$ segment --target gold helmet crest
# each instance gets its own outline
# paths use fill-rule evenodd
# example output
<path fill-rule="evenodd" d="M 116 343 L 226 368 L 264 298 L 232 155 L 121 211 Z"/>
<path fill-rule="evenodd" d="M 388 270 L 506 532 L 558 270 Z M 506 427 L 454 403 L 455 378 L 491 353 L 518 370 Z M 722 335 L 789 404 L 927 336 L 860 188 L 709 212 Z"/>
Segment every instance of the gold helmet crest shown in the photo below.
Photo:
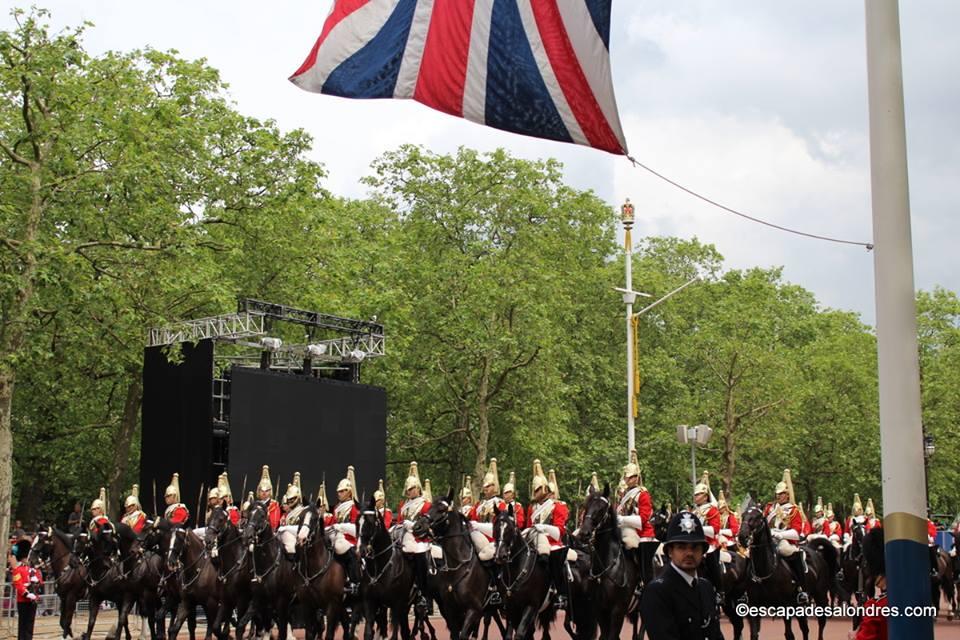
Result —
<path fill-rule="evenodd" d="M 125 508 L 129 507 L 132 505 L 136 507 L 137 509 L 141 509 L 139 498 L 139 487 L 136 483 L 132 487 L 130 495 L 126 499 L 124 505 Z"/>
<path fill-rule="evenodd" d="M 383 479 L 379 479 L 378 484 L 378 489 L 374 493 L 374 497 L 375 503 L 385 502 L 385 495 L 384 484 Z"/>
<path fill-rule="evenodd" d="M 351 499 L 355 497 L 356 485 L 355 471 L 353 466 L 349 465 L 347 469 L 346 477 L 339 482 L 337 486 L 337 492 L 345 491 L 349 491 Z"/>
<path fill-rule="evenodd" d="M 623 467 L 623 478 L 626 479 L 634 476 L 638 477 L 638 485 L 640 481 L 640 470 L 638 460 L 638 455 L 636 449 L 631 449 L 629 456 L 629 463 Z"/>
<path fill-rule="evenodd" d="M 164 497 L 174 496 L 175 502 L 181 502 L 180 491 L 179 474 L 174 472 L 170 483 L 165 490 Z"/>
<path fill-rule="evenodd" d="M 261 474 L 261 478 L 257 488 L 258 495 L 261 492 L 267 492 L 272 499 L 273 491 L 274 491 L 270 475 L 269 465 L 263 465 Z"/>
<path fill-rule="evenodd" d="M 320 486 L 318 490 L 318 494 L 317 503 L 320 508 L 325 511 L 330 512 L 330 505 L 328 500 L 326 487 L 325 485 L 325 481 L 322 481 Z"/>
<path fill-rule="evenodd" d="M 432 490 L 431 483 L 429 478 L 426 478 L 422 488 L 422 495 L 426 502 L 433 502 Z"/>
<path fill-rule="evenodd" d="M 404 484 L 404 493 L 408 492 L 411 488 L 423 489 L 419 475 L 417 462 L 413 461 L 410 464 L 408 474 Z"/>
<path fill-rule="evenodd" d="M 864 511 L 859 494 L 855 492 L 851 511 L 853 517 L 864 515 Z"/>
<path fill-rule="evenodd" d="M 533 496 L 540 489 L 549 491 L 548 486 L 548 480 L 543 470 L 541 462 L 539 459 L 535 459 L 533 463 L 533 467 L 532 482 L 531 486 Z"/>
<path fill-rule="evenodd" d="M 227 499 L 231 503 L 233 502 L 233 498 L 229 483 L 227 472 L 222 472 L 218 478 L 218 487 L 221 498 Z"/>
<path fill-rule="evenodd" d="M 824 506 L 822 501 L 822 497 L 818 496 L 817 501 L 814 507 L 813 511 L 814 515 L 820 517 L 824 516 L 825 512 Z"/>
<path fill-rule="evenodd" d="M 503 494 L 512 493 L 515 495 L 516 491 L 516 481 L 515 472 L 511 471 L 509 474 L 509 478 L 507 483 L 503 487 Z"/>
<path fill-rule="evenodd" d="M 554 499 L 560 500 L 559 489 L 555 469 L 550 469 L 548 476 L 548 488 Z"/>
<path fill-rule="evenodd" d="M 95 509 L 100 510 L 101 514 L 105 516 L 106 510 L 106 505 L 107 501 L 105 488 L 101 487 L 99 491 L 98 498 L 94 500 L 91 504 L 90 508 L 91 512 Z"/>
<path fill-rule="evenodd" d="M 466 475 L 459 496 L 461 500 L 466 499 L 472 500 L 472 476 Z"/>
<path fill-rule="evenodd" d="M 500 485 L 498 476 L 497 461 L 495 457 L 490 459 L 488 469 L 483 478 L 482 488 L 486 488 L 492 485 L 495 494 L 500 494 Z"/>

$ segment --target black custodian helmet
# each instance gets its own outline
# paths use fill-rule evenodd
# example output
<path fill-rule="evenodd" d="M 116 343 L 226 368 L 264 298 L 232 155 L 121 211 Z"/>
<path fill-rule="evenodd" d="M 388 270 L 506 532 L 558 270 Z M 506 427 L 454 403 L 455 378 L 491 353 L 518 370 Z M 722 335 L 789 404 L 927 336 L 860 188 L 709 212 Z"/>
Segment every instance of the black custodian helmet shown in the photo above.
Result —
<path fill-rule="evenodd" d="M 704 534 L 703 527 L 698 517 L 691 513 L 686 511 L 682 511 L 673 516 L 668 526 L 666 539 L 664 543 L 665 550 L 671 543 L 683 543 L 702 544 L 706 551 L 707 543 Z"/>

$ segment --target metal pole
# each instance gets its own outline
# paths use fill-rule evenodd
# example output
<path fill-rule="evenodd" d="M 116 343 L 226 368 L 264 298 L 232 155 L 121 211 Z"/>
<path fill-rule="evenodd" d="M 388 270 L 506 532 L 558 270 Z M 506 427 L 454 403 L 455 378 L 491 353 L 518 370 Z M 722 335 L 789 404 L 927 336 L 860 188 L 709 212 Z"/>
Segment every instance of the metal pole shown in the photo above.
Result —
<path fill-rule="evenodd" d="M 692 488 L 691 497 L 693 496 L 696 490 L 696 484 L 697 480 L 696 475 L 696 461 L 695 452 L 696 442 L 695 438 L 690 440 L 691 446 L 691 463 L 692 467 L 691 476 L 691 484 Z"/>
<path fill-rule="evenodd" d="M 923 468 L 922 432 L 916 316 L 910 220 L 898 4 L 896 0 L 865 0 L 867 67 L 870 125 L 871 184 L 875 251 L 874 255 L 880 411 L 881 460 L 883 482 L 885 547 L 889 604 L 901 611 L 901 616 L 888 618 L 890 639 L 933 638 L 933 618 L 904 616 L 905 607 L 930 605 L 929 558 L 926 545 L 925 476 L 916 472 Z"/>
<path fill-rule="evenodd" d="M 630 461 L 630 453 L 635 447 L 635 428 L 633 407 L 634 399 L 634 375 L 633 332 L 632 328 L 633 306 L 636 296 L 633 292 L 632 281 L 632 239 L 631 230 L 633 222 L 634 208 L 628 199 L 621 208 L 621 217 L 625 231 L 625 268 L 626 292 L 622 295 L 626 306 L 627 367 L 627 461 Z"/>

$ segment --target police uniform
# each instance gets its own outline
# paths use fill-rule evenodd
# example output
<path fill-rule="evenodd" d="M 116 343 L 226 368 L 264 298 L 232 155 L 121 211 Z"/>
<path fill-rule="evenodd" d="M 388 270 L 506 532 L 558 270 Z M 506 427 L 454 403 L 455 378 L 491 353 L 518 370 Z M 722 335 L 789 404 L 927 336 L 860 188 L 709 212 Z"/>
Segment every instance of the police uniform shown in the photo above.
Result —
<path fill-rule="evenodd" d="M 708 580 L 690 575 L 670 562 L 659 576 L 651 581 L 644 589 L 641 602 L 641 615 L 651 640 L 692 640 L 696 639 L 713 640 L 722 639 L 716 604 L 716 592 Z M 669 525 L 664 545 L 667 550 L 672 543 L 701 543 L 706 550 L 707 544 L 699 518 L 688 512 L 680 512 L 673 517 Z"/>

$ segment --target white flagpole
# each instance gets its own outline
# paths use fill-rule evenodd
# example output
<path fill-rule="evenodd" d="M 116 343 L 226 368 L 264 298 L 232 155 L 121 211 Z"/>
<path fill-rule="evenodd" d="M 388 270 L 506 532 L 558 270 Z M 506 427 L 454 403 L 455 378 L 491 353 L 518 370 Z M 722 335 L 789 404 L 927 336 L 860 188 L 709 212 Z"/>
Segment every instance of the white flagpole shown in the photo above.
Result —
<path fill-rule="evenodd" d="M 888 618 L 889 638 L 933 638 L 933 618 L 904 616 L 906 606 L 930 606 L 929 558 L 926 533 L 927 511 L 924 470 L 915 297 L 913 271 L 898 4 L 896 0 L 865 0 L 871 171 L 880 410 L 881 457 L 883 487 L 886 572 L 890 605 L 898 608 L 901 616 Z"/>

